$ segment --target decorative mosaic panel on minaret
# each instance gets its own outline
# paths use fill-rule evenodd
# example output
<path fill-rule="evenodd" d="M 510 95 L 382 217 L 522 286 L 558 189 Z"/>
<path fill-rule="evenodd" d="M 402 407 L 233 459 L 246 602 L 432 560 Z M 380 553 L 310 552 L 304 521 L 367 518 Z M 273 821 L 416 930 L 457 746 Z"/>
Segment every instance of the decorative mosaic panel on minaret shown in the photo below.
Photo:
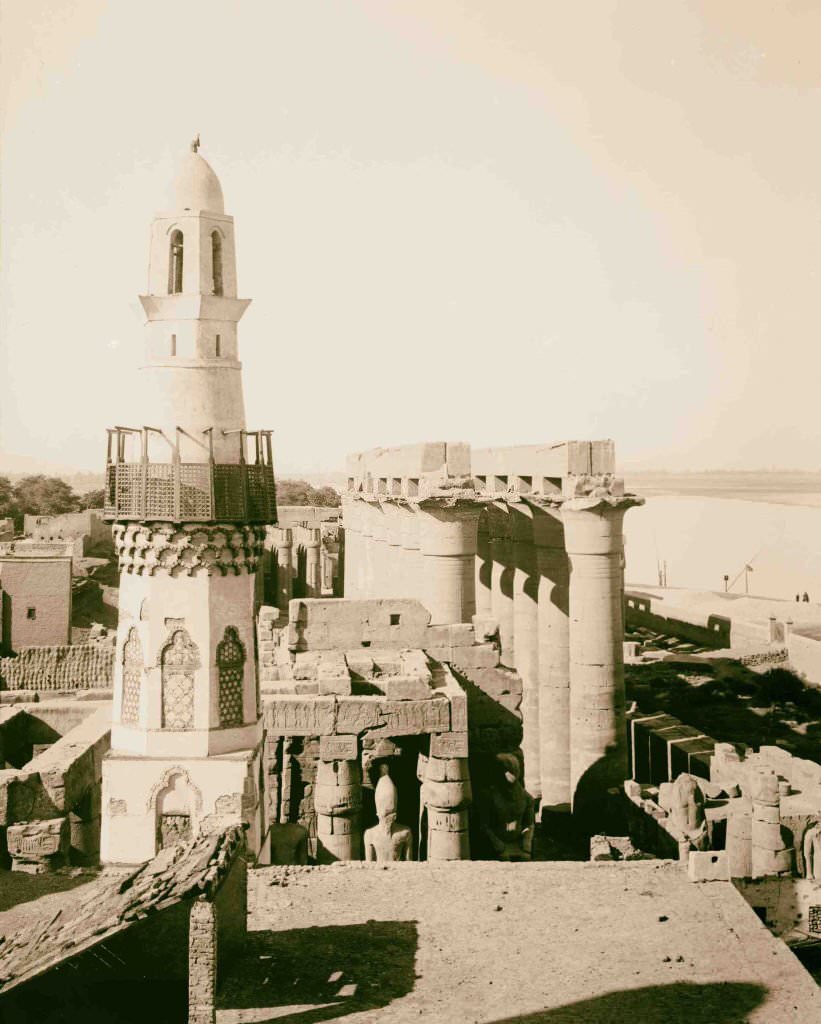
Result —
<path fill-rule="evenodd" d="M 162 654 L 162 725 L 164 729 L 180 731 L 194 729 L 194 673 L 200 663 L 197 649 L 184 630 L 176 630 Z"/>
<path fill-rule="evenodd" d="M 223 639 L 217 646 L 217 662 L 219 678 L 218 689 L 220 724 L 223 728 L 239 726 L 243 724 L 243 686 L 245 655 L 243 646 L 234 627 L 227 627 Z"/>
<path fill-rule="evenodd" d="M 141 685 L 144 668 L 141 642 L 136 628 L 132 627 L 123 648 L 123 676 L 121 718 L 122 724 L 138 724 L 140 703 Z"/>

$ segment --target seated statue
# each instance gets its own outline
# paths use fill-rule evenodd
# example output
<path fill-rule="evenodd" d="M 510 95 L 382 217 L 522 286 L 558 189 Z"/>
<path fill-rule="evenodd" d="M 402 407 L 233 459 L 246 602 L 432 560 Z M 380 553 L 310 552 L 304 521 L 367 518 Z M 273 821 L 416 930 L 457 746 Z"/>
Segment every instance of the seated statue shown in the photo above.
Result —
<path fill-rule="evenodd" d="M 413 837 L 410 829 L 396 821 L 398 798 L 396 787 L 389 774 L 388 765 L 384 763 L 380 765 L 380 775 L 375 788 L 375 801 L 378 824 L 365 831 L 364 837 L 365 855 L 366 861 L 382 863 L 400 861 L 409 861 L 413 859 Z"/>
<path fill-rule="evenodd" d="M 821 881 L 821 822 L 817 821 L 809 826 L 804 835 L 803 842 L 804 874 L 806 878 Z"/>
<path fill-rule="evenodd" d="M 684 839 L 688 841 L 693 849 L 702 851 L 709 849 L 709 839 L 704 804 L 704 796 L 694 777 L 687 773 L 682 773 L 676 779 L 672 787 L 670 814 L 671 823 Z"/>
<path fill-rule="evenodd" d="M 496 777 L 489 793 L 479 806 L 482 831 L 500 861 L 529 861 L 531 857 L 535 819 L 534 802 L 520 781 L 521 767 L 518 758 L 514 754 L 502 753 L 496 756 Z"/>

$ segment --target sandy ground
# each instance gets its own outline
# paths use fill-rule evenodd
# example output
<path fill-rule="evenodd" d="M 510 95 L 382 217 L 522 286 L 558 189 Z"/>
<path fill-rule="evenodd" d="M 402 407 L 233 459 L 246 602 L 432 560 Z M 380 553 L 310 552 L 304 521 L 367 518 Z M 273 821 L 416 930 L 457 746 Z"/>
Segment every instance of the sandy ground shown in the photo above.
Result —
<path fill-rule="evenodd" d="M 492 1024 L 586 1024 L 626 1021 L 636 1024 L 725 1024 L 748 1021 L 752 1024 L 808 1024 L 821 1018 L 821 996 L 813 981 L 783 944 L 774 939 L 729 883 L 691 884 L 678 866 L 668 862 L 605 864 L 548 863 L 513 865 L 477 862 L 439 865 L 395 865 L 386 869 L 356 865 L 308 869 L 268 869 L 252 873 L 249 923 L 253 930 L 244 959 L 223 982 L 218 1024 L 247 1024 L 265 1021 L 289 1024 L 432 1021 Z"/>

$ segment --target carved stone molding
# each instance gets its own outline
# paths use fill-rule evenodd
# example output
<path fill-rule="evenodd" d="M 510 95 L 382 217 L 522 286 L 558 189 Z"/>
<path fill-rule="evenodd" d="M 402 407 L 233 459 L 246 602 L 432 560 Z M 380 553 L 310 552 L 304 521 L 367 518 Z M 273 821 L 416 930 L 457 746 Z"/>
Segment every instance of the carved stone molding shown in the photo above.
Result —
<path fill-rule="evenodd" d="M 116 523 L 113 528 L 115 547 L 117 551 L 121 570 L 142 575 L 153 575 L 158 572 L 176 576 L 240 574 L 246 572 L 256 572 L 263 547 L 264 527 L 234 524 L 179 524 L 154 522 L 150 523 Z"/>

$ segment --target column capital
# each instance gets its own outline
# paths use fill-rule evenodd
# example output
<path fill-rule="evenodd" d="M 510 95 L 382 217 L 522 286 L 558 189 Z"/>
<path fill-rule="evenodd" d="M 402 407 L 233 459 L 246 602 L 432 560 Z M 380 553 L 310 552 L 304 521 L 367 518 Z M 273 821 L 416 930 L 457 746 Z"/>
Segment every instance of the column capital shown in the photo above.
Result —
<path fill-rule="evenodd" d="M 643 504 L 642 500 L 634 496 L 592 495 L 568 500 L 562 508 L 562 519 L 564 524 L 566 548 L 569 554 L 612 555 L 621 554 L 623 547 L 622 523 L 624 514 L 632 507 Z"/>

